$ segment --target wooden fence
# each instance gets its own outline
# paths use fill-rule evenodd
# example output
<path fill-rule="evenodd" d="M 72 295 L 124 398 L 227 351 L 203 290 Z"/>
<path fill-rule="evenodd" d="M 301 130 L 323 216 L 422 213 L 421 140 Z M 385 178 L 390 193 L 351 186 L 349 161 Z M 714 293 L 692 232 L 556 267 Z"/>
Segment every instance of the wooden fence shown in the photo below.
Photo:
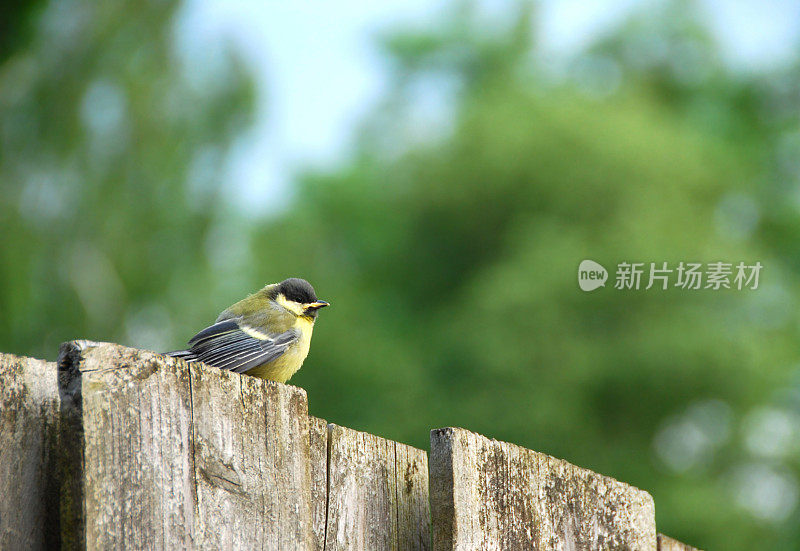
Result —
<path fill-rule="evenodd" d="M 306 393 L 301 389 L 113 344 L 76 341 L 62 345 L 57 364 L 0 353 L 0 550 L 72 549 L 226 549 L 399 550 L 689 550 L 693 549 L 656 533 L 653 499 L 647 492 L 545 455 L 453 427 L 432 431 L 430 461 L 425 451 L 308 416 Z"/>

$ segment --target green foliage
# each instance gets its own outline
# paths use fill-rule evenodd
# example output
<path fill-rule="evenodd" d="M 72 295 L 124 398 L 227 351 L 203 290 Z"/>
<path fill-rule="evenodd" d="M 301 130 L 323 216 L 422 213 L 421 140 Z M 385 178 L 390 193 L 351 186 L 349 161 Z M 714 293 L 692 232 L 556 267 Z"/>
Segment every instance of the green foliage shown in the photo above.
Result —
<path fill-rule="evenodd" d="M 532 10 L 526 3 L 503 24 L 489 24 L 467 3 L 457 4 L 436 29 L 392 34 L 381 43 L 392 70 L 392 85 L 383 103 L 356 134 L 357 151 L 342 169 L 301 175 L 291 208 L 273 219 L 254 222 L 230 212 L 219 172 L 228 145 L 247 121 L 252 93 L 245 72 L 232 56 L 214 86 L 185 71 L 170 42 L 172 7 L 128 3 L 84 7 L 58 31 L 46 25 L 60 14 L 46 11 L 36 39 L 0 67 L 0 177 L 4 198 L 0 205 L 0 350 L 52 357 L 58 342 L 79 337 L 174 349 L 229 304 L 263 284 L 294 275 L 308 278 L 332 307 L 321 313 L 309 359 L 292 382 L 307 389 L 313 415 L 426 448 L 429 428 L 454 424 L 573 461 L 652 491 L 660 530 L 701 547 L 722 549 L 789 548 L 798 545 L 797 511 L 764 519 L 745 507 L 749 476 L 762 467 L 797 485 L 799 465 L 789 452 L 762 453 L 748 442 L 755 411 L 797 412 L 800 404 L 796 378 L 798 229 L 795 168 L 798 68 L 772 76 L 735 76 L 722 64 L 704 27 L 686 13 L 690 3 L 676 3 L 633 20 L 577 58 L 563 79 L 554 79 L 537 63 Z M 721 261 L 765 264 L 758 291 L 615 290 L 612 275 L 618 262 Z M 576 284 L 577 265 L 589 257 L 612 271 L 605 289 L 583 294 Z M 438 105 L 433 119 L 420 105 Z"/>
<path fill-rule="evenodd" d="M 164 345 L 171 343 L 168 310 L 196 315 L 204 311 L 208 271 L 205 244 L 207 233 L 224 214 L 217 205 L 225 190 L 202 187 L 204 181 L 219 182 L 221 161 L 231 139 L 243 128 L 253 92 L 241 66 L 231 54 L 213 86 L 188 78 L 172 41 L 173 4 L 105 3 L 53 3 L 44 12 L 31 46 L 16 53 L 0 68 L 0 179 L 4 196 L 0 206 L 0 302 L 0 339 L 4 350 L 51 356 L 61 341 L 87 335 L 106 340 L 123 340 L 144 325 L 165 336 Z M 207 171 L 200 176 L 192 172 L 195 166 Z"/>
<path fill-rule="evenodd" d="M 763 170 L 757 155 L 741 153 L 748 143 L 706 124 L 681 105 L 671 105 L 649 80 L 626 77 L 617 93 L 600 99 L 569 84 L 552 85 L 529 64 L 525 44 L 482 34 L 477 23 L 468 30 L 469 13 L 439 34 L 407 35 L 389 41 L 399 75 L 392 100 L 366 128 L 371 133 L 353 164 L 338 173 L 305 177 L 294 210 L 278 223 L 266 226 L 257 241 L 265 244 L 264 270 L 276 264 L 310 277 L 334 306 L 321 317 L 311 358 L 294 380 L 309 391 L 312 413 L 424 447 L 431 426 L 457 425 L 559 456 L 651 490 L 656 499 L 660 529 L 706 548 L 780 547 L 781 529 L 754 519 L 733 498 L 737 469 L 755 459 L 743 447 L 738 427 L 743 416 L 786 384 L 796 353 L 796 315 L 775 297 L 786 296 L 794 281 L 770 248 L 736 230 L 742 222 L 724 208 L 753 192 Z M 577 264 L 589 257 L 612 269 L 621 261 L 762 261 L 767 267 L 760 291 L 620 291 L 608 288 L 586 295 L 575 286 Z M 403 138 L 403 126 L 413 115 L 415 80 L 431 79 L 431 71 L 445 73 L 460 83 L 451 129 L 437 140 L 416 143 Z M 675 419 L 694 414 L 711 418 L 708 455 L 671 470 L 653 448 L 667 446 Z M 735 122 L 741 129 L 749 115 L 740 114 Z M 483 50 L 507 52 L 496 59 Z"/>

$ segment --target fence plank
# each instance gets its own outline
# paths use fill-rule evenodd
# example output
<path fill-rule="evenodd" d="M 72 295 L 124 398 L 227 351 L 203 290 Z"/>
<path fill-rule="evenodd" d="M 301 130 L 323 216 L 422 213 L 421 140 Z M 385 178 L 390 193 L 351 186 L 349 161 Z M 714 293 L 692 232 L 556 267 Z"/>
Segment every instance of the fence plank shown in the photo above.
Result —
<path fill-rule="evenodd" d="M 701 551 L 696 548 L 659 533 L 657 537 L 658 539 L 658 551 Z"/>
<path fill-rule="evenodd" d="M 58 514 L 58 492 L 55 475 L 56 465 L 55 456 L 59 405 L 56 364 L 45 361 L 0 353 L 0 448 L 0 549 L 51 549 L 59 547 Z"/>
<path fill-rule="evenodd" d="M 207 549 L 314 549 L 309 420 L 305 392 L 299 388 L 207 367 L 201 364 L 192 364 L 191 385 L 194 426 L 195 464 L 198 489 L 200 532 L 203 536 L 203 547 Z"/>
<path fill-rule="evenodd" d="M 62 390 L 73 398 L 73 416 L 80 421 L 81 430 L 71 432 L 73 450 L 65 455 L 73 460 L 82 453 L 84 469 L 79 478 L 84 483 L 63 501 L 81 504 L 86 537 L 71 535 L 70 540 L 80 549 L 84 540 L 86 549 L 139 548 L 184 549 L 315 549 L 312 523 L 310 445 L 306 396 L 302 390 L 150 353 L 114 345 L 79 341 L 63 346 L 59 364 L 63 373 Z"/>
<path fill-rule="evenodd" d="M 586 550 L 657 550 L 653 500 L 648 493 L 612 479 L 548 456 L 510 444 L 489 439 L 462 429 L 447 428 L 431 431 L 431 503 L 434 550 L 534 550 L 555 549 Z"/>
<path fill-rule="evenodd" d="M 327 508 L 327 472 L 328 430 L 327 421 L 311 416 L 309 420 L 311 467 L 311 496 L 313 507 L 313 527 L 315 546 L 320 551 L 324 549 Z"/>
<path fill-rule="evenodd" d="M 427 454 L 423 451 L 372 435 L 331 424 L 329 428 L 328 497 L 326 540 L 325 551 L 350 550 L 426 550 L 430 548 Z"/>

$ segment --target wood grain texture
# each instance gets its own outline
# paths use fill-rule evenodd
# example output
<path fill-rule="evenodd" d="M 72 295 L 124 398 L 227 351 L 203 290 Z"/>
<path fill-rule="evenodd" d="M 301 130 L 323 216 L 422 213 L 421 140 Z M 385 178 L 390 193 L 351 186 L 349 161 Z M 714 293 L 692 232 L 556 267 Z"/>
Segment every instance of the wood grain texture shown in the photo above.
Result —
<path fill-rule="evenodd" d="M 431 505 L 434 546 L 435 551 L 456 550 L 618 550 L 655 551 L 657 547 L 653 500 L 648 493 L 612 479 L 572 465 L 567 462 L 514 445 L 490 439 L 463 429 L 447 428 L 431 431 Z"/>
<path fill-rule="evenodd" d="M 306 397 L 303 390 L 131 348 L 85 342 L 68 343 L 61 353 L 65 383 L 81 381 L 69 386 L 81 418 L 82 435 L 76 442 L 83 454 L 82 486 L 70 502 L 81 501 L 85 536 L 72 538 L 77 548 L 103 549 L 316 549 L 312 518 L 310 439 Z"/>
<path fill-rule="evenodd" d="M 0 353 L 0 449 L 0 549 L 17 549 L 38 550 L 58 548 L 60 544 L 59 538 L 58 497 L 55 456 L 59 410 L 59 402 L 56 364 L 34 359 Z"/>
<path fill-rule="evenodd" d="M 313 526 L 315 549 L 324 550 L 327 508 L 327 480 L 328 448 L 328 425 L 325 420 L 311 416 L 309 420 L 311 472 L 311 496 L 313 507 Z"/>
<path fill-rule="evenodd" d="M 701 551 L 698 549 L 662 534 L 658 534 L 657 538 L 658 540 L 658 551 Z"/>
<path fill-rule="evenodd" d="M 352 550 L 380 551 L 385 550 L 430 550 L 427 454 L 423 451 L 372 435 L 331 424 L 328 437 L 328 499 L 326 541 L 325 551 Z"/>
<path fill-rule="evenodd" d="M 195 475 L 197 479 L 200 532 L 203 536 L 203 547 L 207 549 L 314 549 L 309 421 L 306 394 L 299 388 L 207 367 L 202 364 L 191 364 L 194 438 Z"/>

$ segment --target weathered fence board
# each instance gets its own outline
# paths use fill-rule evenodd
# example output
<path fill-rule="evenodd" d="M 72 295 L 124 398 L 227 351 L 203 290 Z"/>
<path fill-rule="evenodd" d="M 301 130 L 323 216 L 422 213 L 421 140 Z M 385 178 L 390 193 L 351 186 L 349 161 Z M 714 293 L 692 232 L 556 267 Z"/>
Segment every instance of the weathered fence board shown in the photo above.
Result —
<path fill-rule="evenodd" d="M 313 526 L 315 549 L 324 550 L 327 509 L 327 473 L 328 425 L 325 420 L 311 416 L 309 420 L 311 467 L 311 492 L 313 508 Z"/>
<path fill-rule="evenodd" d="M 328 495 L 326 551 L 349 550 L 387 551 L 426 550 L 430 548 L 427 454 L 423 451 L 369 434 L 330 424 L 329 428 Z"/>
<path fill-rule="evenodd" d="M 83 473 L 75 473 L 83 482 L 78 494 L 66 497 L 70 504 L 83 503 L 82 510 L 86 549 L 140 548 L 179 549 L 314 549 L 311 486 L 310 435 L 305 392 L 300 389 L 256 379 L 116 345 L 79 342 L 67 344 L 61 353 L 60 368 L 71 377 L 65 377 L 64 390 L 71 393 L 84 434 L 72 443 L 83 448 Z M 84 538 L 71 537 L 79 548 Z"/>
<path fill-rule="evenodd" d="M 59 405 L 56 367 L 55 363 L 0 353 L 0 493 L 0 549 L 17 549 L 38 550 L 58 548 L 59 543 L 58 494 L 55 473 L 56 465 L 54 453 L 57 434 Z"/>
<path fill-rule="evenodd" d="M 198 490 L 200 533 L 204 535 L 204 547 L 210 549 L 314 549 L 311 465 L 309 423 L 306 394 L 301 389 L 192 363 L 191 384 L 194 428 L 195 462 Z"/>
<path fill-rule="evenodd" d="M 646 492 L 555 458 L 510 444 L 489 439 L 462 429 L 447 428 L 431 431 L 431 503 L 434 550 L 582 550 L 627 549 L 639 551 L 657 550 L 653 500 Z"/>
<path fill-rule="evenodd" d="M 658 551 L 700 551 L 700 550 L 669 537 L 662 534 L 658 534 Z"/>

